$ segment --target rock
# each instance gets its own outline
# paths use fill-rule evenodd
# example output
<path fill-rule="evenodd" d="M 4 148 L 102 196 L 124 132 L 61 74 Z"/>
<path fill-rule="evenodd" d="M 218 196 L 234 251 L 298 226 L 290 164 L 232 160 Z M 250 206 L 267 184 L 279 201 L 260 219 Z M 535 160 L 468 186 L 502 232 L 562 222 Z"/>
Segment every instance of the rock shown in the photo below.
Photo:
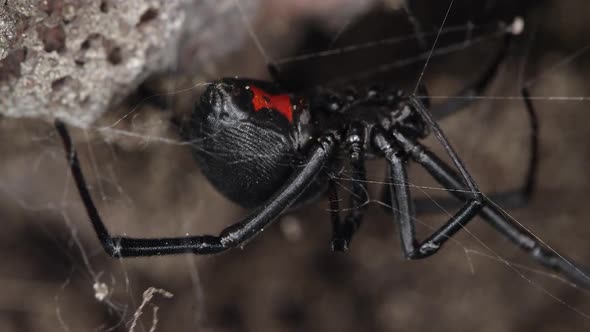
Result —
<path fill-rule="evenodd" d="M 111 105 L 125 96 L 150 74 L 163 70 L 175 62 L 178 42 L 183 30 L 186 15 L 185 8 L 190 0 L 71 1 L 50 0 L 45 2 L 8 0 L 0 8 L 0 114 L 13 117 L 58 117 L 73 125 L 86 127 Z"/>

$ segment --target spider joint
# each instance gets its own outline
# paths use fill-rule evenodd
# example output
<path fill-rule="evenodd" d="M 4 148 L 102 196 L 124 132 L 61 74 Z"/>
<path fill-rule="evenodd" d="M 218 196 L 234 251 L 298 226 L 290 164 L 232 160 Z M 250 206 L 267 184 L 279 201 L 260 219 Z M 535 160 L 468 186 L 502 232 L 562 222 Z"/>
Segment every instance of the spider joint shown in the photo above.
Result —
<path fill-rule="evenodd" d="M 429 241 L 429 242 L 424 243 L 419 249 L 422 258 L 423 257 L 430 256 L 440 249 L 441 245 Z"/>

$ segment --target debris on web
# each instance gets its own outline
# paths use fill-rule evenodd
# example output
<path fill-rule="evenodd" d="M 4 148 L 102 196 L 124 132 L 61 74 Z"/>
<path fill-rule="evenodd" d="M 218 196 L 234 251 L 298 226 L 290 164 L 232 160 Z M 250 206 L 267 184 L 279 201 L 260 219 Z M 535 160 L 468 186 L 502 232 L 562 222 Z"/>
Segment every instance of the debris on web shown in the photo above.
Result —
<path fill-rule="evenodd" d="M 144 291 L 143 296 L 142 302 L 134 313 L 133 318 L 130 325 L 129 332 L 133 332 L 138 324 L 138 321 L 142 315 L 146 305 L 150 303 L 153 297 L 157 294 L 165 298 L 172 298 L 173 294 L 163 289 L 151 287 Z M 159 320 L 157 314 L 159 307 L 153 304 L 152 324 L 149 331 L 152 332 L 156 330 L 157 324 Z"/>

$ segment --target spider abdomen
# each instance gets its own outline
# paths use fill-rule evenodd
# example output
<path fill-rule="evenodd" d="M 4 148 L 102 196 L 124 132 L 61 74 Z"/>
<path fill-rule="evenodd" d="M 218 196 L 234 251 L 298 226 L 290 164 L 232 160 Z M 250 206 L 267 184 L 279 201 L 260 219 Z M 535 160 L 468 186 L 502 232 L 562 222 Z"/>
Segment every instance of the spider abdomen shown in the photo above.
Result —
<path fill-rule="evenodd" d="M 263 203 L 284 184 L 295 168 L 294 161 L 298 155 L 301 141 L 297 139 L 297 124 L 301 122 L 289 95 L 280 93 L 271 85 L 251 80 L 225 79 L 211 85 L 204 93 L 193 114 L 186 137 L 192 142 L 193 154 L 203 173 L 218 191 L 231 200 L 245 208 L 253 208 Z"/>
<path fill-rule="evenodd" d="M 227 130 L 219 133 L 209 139 L 205 138 L 201 147 L 194 149 L 193 155 L 201 167 L 203 173 L 219 192 L 236 203 L 247 208 L 252 208 L 261 204 L 284 183 L 285 179 L 292 173 L 292 145 L 282 137 L 263 132 L 254 126 L 243 124 L 231 130 Z"/>

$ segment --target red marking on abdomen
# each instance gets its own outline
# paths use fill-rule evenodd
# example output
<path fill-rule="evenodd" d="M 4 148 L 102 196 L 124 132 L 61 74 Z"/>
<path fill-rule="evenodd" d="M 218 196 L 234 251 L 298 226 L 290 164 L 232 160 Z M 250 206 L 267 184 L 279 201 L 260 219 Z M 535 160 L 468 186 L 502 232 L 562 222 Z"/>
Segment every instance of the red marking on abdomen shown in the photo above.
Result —
<path fill-rule="evenodd" d="M 291 124 L 293 121 L 293 106 L 289 96 L 285 94 L 279 95 L 272 95 L 257 87 L 251 85 L 250 89 L 253 93 L 252 103 L 255 111 L 259 111 L 264 108 L 276 110 L 286 118 Z"/>

